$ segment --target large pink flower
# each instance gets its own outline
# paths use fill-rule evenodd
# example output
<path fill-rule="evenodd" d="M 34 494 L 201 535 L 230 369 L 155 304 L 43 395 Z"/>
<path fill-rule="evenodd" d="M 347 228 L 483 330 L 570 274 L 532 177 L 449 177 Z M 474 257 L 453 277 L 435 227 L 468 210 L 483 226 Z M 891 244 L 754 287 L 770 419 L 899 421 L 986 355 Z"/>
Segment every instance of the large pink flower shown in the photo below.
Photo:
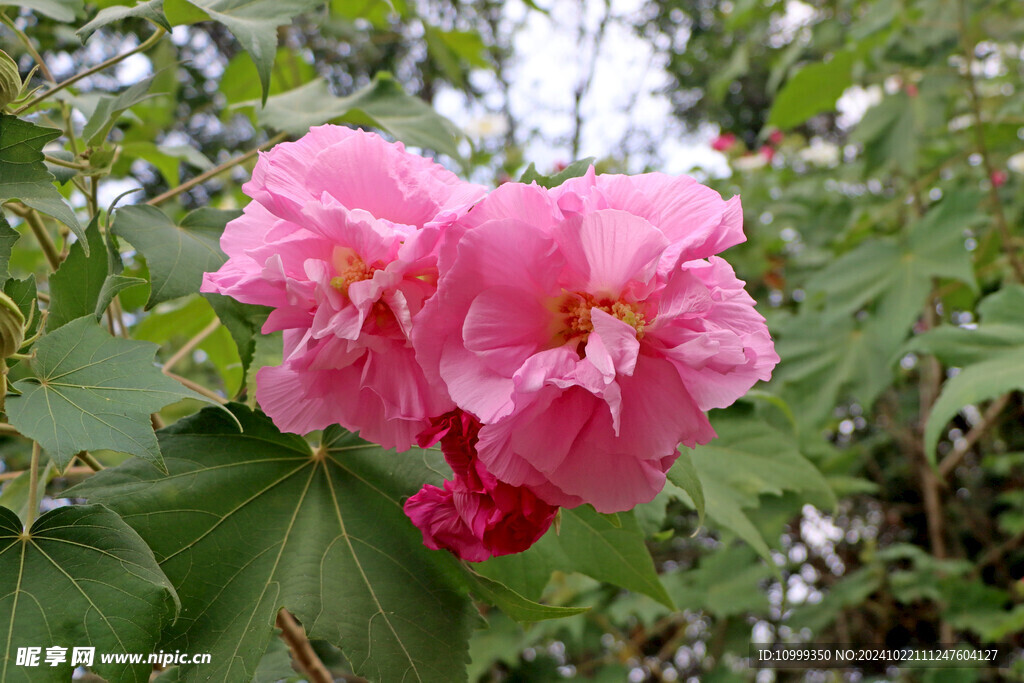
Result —
<path fill-rule="evenodd" d="M 413 333 L 417 356 L 430 378 L 443 381 L 457 405 L 482 421 L 477 448 L 481 461 L 497 478 L 512 485 L 528 486 L 551 505 L 568 506 L 590 503 L 601 512 L 622 511 L 653 498 L 664 485 L 664 474 L 677 457 L 680 442 L 691 447 L 715 437 L 704 411 L 731 404 L 759 380 L 767 380 L 777 360 L 765 323 L 729 265 L 713 254 L 744 240 L 739 198 L 727 201 L 692 179 L 653 174 L 637 176 L 596 176 L 591 172 L 549 191 L 535 185 L 507 184 L 494 191 L 449 232 L 441 258 L 441 278 L 436 296 L 428 301 Z"/>
<path fill-rule="evenodd" d="M 321 126 L 294 143 L 281 144 L 261 156 L 244 191 L 253 199 L 242 216 L 228 225 L 220 242 L 229 259 L 219 271 L 205 275 L 202 291 L 222 293 L 243 302 L 274 307 L 262 331 L 284 330 L 284 362 L 281 366 L 264 368 L 257 374 L 257 400 L 281 430 L 303 433 L 337 423 L 387 447 L 408 448 L 430 419 L 453 407 L 445 389 L 427 382 L 414 357 L 409 339 L 413 322 L 437 286 L 437 250 L 445 230 L 485 193 L 483 188 L 462 181 L 431 160 L 408 153 L 400 143 L 388 143 L 375 134 L 337 126 Z"/>
<path fill-rule="evenodd" d="M 443 490 L 428 484 L 405 502 L 404 511 L 421 531 L 426 546 L 432 549 L 448 549 L 461 558 L 470 561 L 482 561 L 491 557 L 520 552 L 532 546 L 549 528 L 558 509 L 540 500 L 528 487 L 514 486 L 497 480 L 483 465 L 475 451 L 480 424 L 464 412 L 454 411 L 434 420 L 434 426 L 420 435 L 420 444 L 425 447 L 440 439 L 445 458 L 454 471 L 454 479 L 445 481 Z"/>

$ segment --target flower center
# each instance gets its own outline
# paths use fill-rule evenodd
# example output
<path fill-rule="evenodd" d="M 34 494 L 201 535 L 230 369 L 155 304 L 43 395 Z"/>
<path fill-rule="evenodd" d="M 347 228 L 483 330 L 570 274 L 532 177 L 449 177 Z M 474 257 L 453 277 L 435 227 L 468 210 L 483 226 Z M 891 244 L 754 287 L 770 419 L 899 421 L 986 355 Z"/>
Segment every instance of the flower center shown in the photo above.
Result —
<path fill-rule="evenodd" d="M 345 247 L 335 247 L 332 259 L 335 270 L 338 274 L 330 280 L 330 285 L 340 292 L 347 295 L 348 289 L 355 282 L 371 279 L 375 271 L 380 270 L 376 265 L 370 266 L 352 249 Z"/>
<path fill-rule="evenodd" d="M 636 330 L 637 339 L 643 339 L 647 323 L 641 304 L 614 300 L 608 297 L 597 297 L 589 293 L 567 292 L 556 303 L 555 309 L 558 315 L 557 324 L 556 342 L 563 344 L 575 340 L 579 343 L 586 341 L 593 329 L 592 310 L 599 309 L 628 324 Z"/>

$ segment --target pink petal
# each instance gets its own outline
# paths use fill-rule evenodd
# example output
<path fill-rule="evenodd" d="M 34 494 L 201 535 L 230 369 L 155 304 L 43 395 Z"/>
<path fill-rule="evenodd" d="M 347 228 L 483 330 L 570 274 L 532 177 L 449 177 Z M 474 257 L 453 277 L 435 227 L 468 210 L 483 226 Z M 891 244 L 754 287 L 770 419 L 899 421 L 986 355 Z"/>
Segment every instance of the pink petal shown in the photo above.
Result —
<path fill-rule="evenodd" d="M 668 243 L 664 235 L 645 220 L 620 210 L 603 210 L 581 216 L 570 217 L 555 228 L 554 234 L 568 267 L 574 274 L 567 283 L 567 288 L 583 290 L 592 294 L 605 295 L 617 300 L 630 281 L 648 282 L 654 274 L 658 259 Z"/>
<path fill-rule="evenodd" d="M 483 360 L 495 372 L 507 377 L 512 376 L 528 357 L 551 341 L 553 313 L 539 301 L 536 294 L 509 285 L 486 289 L 474 299 L 466 316 L 462 334 L 467 348 Z"/>

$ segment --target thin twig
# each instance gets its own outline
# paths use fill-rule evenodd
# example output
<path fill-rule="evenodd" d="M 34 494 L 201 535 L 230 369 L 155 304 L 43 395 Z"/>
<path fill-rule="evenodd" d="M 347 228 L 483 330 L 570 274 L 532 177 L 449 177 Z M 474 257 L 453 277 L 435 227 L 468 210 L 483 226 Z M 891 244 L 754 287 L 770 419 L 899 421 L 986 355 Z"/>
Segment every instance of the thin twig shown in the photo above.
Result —
<path fill-rule="evenodd" d="M 82 466 L 74 466 L 67 469 L 59 476 L 66 478 L 76 476 L 86 476 L 95 474 L 95 471 L 88 467 Z M 15 479 L 29 470 L 18 470 L 0 473 L 0 482 L 3 482 Z"/>
<path fill-rule="evenodd" d="M 993 217 L 1002 240 L 1004 251 L 1018 282 L 1024 282 L 1024 267 L 1014 247 L 1008 221 L 1005 215 L 996 184 L 993 181 L 995 171 L 985 139 L 982 121 L 981 99 L 977 87 L 976 79 L 973 72 L 974 62 L 974 48 L 968 36 L 968 8 L 965 0 L 960 1 L 960 31 L 966 62 L 964 77 L 966 81 L 970 104 L 974 115 L 975 144 L 989 182 L 989 196 L 992 207 Z"/>
<path fill-rule="evenodd" d="M 15 428 L 11 425 L 6 423 L 0 423 L 0 435 L 9 436 L 21 436 L 21 433 Z"/>
<path fill-rule="evenodd" d="M 16 110 L 14 114 L 19 114 L 60 91 L 89 76 L 120 62 L 133 55 L 147 50 L 158 42 L 166 33 L 165 29 L 157 27 L 156 31 L 145 41 L 133 49 L 104 61 L 97 65 L 72 76 L 31 100 Z"/>
<path fill-rule="evenodd" d="M 981 572 L 984 567 L 997 561 L 1002 558 L 1005 554 L 1024 542 L 1024 531 L 1021 531 L 1001 544 L 991 548 L 975 562 L 974 567 L 969 575 L 976 578 Z"/>
<path fill-rule="evenodd" d="M 224 398 L 212 391 L 193 381 L 169 371 L 164 371 L 165 375 L 177 381 L 186 387 L 202 395 L 223 405 L 228 403 L 228 400 Z"/>
<path fill-rule="evenodd" d="M 146 204 L 156 206 L 186 191 L 239 164 L 243 163 L 264 149 L 280 142 L 287 137 L 287 133 L 280 133 L 270 139 L 265 143 L 239 156 L 229 160 L 149 200 Z"/>
<path fill-rule="evenodd" d="M 219 318 L 215 317 L 210 323 L 188 341 L 170 357 L 164 365 L 164 371 L 166 372 L 172 369 L 179 361 L 190 353 L 220 326 L 221 322 Z"/>
<path fill-rule="evenodd" d="M 991 403 L 983 415 L 981 420 L 971 428 L 965 436 L 963 442 L 943 458 L 938 468 L 940 477 L 944 479 L 957 467 L 970 450 L 992 425 L 1007 404 L 1011 395 L 1007 393 Z"/>
<path fill-rule="evenodd" d="M 302 627 L 286 609 L 282 608 L 277 615 L 276 625 L 282 630 L 281 637 L 288 644 L 294 659 L 309 678 L 312 683 L 333 683 L 334 679 L 317 655 L 309 641 Z"/>

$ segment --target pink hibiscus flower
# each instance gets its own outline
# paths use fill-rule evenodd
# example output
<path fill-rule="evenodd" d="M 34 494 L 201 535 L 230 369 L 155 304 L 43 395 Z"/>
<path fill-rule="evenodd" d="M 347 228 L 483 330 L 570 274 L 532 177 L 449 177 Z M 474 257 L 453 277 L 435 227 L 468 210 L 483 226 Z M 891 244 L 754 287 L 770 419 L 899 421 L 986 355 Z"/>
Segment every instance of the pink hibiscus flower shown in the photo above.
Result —
<path fill-rule="evenodd" d="M 456 404 L 483 422 L 476 447 L 482 464 L 498 479 L 514 486 L 528 486 L 549 504 L 570 507 L 590 502 L 600 512 L 622 511 L 652 499 L 661 490 L 680 443 L 693 447 L 715 437 L 704 411 L 729 405 L 759 380 L 767 380 L 778 361 L 766 325 L 728 263 L 713 255 L 744 240 L 739 198 L 728 200 L 690 178 L 650 174 L 638 176 L 596 176 L 592 171 L 553 190 L 509 183 L 492 192 L 449 232 L 441 256 L 441 278 L 436 295 L 426 303 L 412 338 L 428 378 L 444 382 Z"/>
<path fill-rule="evenodd" d="M 421 531 L 426 546 L 432 549 L 447 549 L 466 561 L 482 561 L 491 557 L 520 552 L 532 546 L 550 527 L 559 508 L 545 503 L 526 487 L 509 485 L 496 479 L 477 457 L 476 446 L 480 423 L 464 412 L 454 411 L 434 421 L 434 426 L 420 435 L 420 445 L 426 447 L 440 440 L 445 457 L 454 472 L 454 479 L 445 482 L 443 490 L 428 484 L 405 502 L 404 511 Z"/>
<path fill-rule="evenodd" d="M 303 433 L 337 423 L 387 447 L 408 448 L 433 417 L 453 408 L 444 388 L 428 383 L 415 359 L 409 339 L 414 319 L 437 286 L 437 249 L 446 228 L 486 193 L 482 187 L 466 183 L 429 159 L 406 152 L 400 143 L 389 143 L 372 133 L 331 125 L 314 128 L 297 142 L 281 144 L 261 156 L 244 192 L 253 199 L 242 216 L 228 225 L 220 243 L 230 259 L 216 272 L 205 275 L 202 291 L 222 293 L 242 302 L 274 307 L 262 332 L 284 330 L 284 363 L 261 369 L 257 376 L 257 400 L 281 430 Z"/>

